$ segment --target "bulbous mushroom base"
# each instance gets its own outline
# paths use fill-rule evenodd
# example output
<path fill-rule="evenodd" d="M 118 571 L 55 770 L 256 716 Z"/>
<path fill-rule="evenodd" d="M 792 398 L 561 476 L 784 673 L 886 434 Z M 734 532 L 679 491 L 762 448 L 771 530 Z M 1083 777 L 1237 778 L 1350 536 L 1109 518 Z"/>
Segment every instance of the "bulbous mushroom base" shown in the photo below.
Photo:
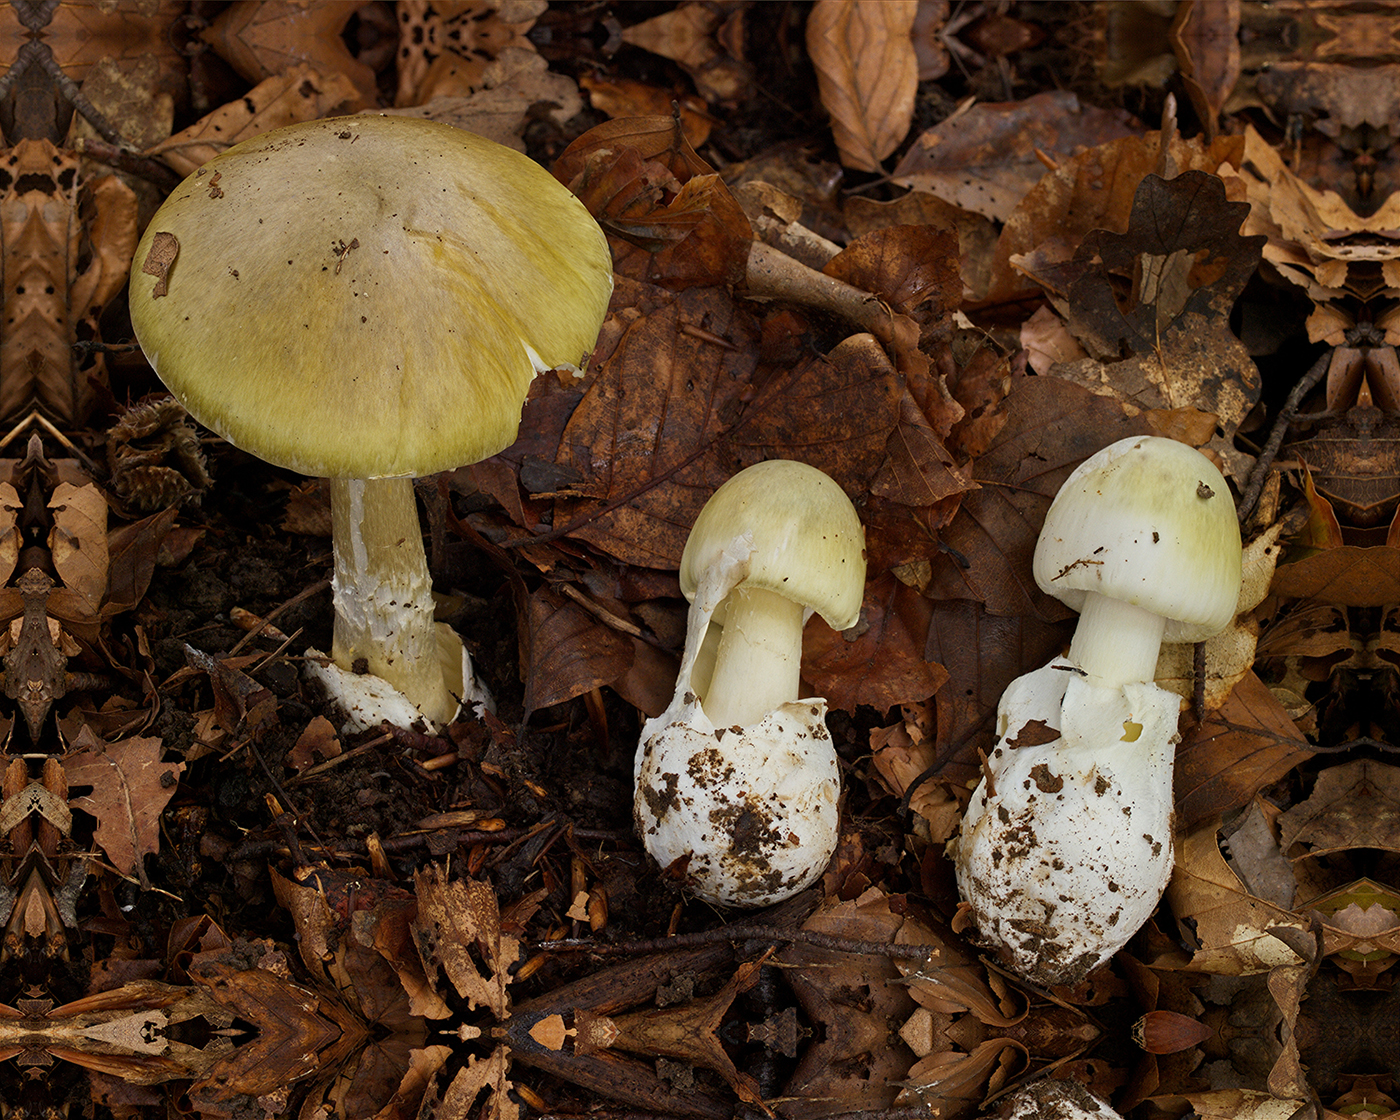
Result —
<path fill-rule="evenodd" d="M 812 884 L 825 869 L 837 845 L 840 782 L 837 757 L 824 722 L 825 700 L 812 698 L 783 704 L 748 729 L 715 729 L 696 700 L 675 707 L 646 725 L 636 763 L 635 821 L 646 848 L 663 868 L 688 855 L 685 884 L 699 897 L 721 905 L 753 908 L 784 900 Z"/>
<path fill-rule="evenodd" d="M 430 719 L 404 694 L 383 678 L 370 673 L 358 674 L 345 670 L 329 659 L 323 665 L 318 659 L 326 656 L 315 650 L 308 650 L 307 675 L 321 684 L 330 699 L 347 716 L 341 732 L 348 734 L 379 727 L 384 721 L 398 727 L 421 726 L 431 732 L 438 730 L 438 723 Z M 475 678 L 470 656 L 457 633 L 444 623 L 433 623 L 437 644 L 437 663 L 445 686 L 451 695 L 461 697 L 460 707 L 494 710 L 494 701 L 486 687 Z M 445 722 L 455 718 L 455 711 Z"/>
<path fill-rule="evenodd" d="M 1087 684 L 1069 662 L 1061 659 L 1014 681 L 1003 696 L 998 712 L 1000 737 L 949 852 L 954 856 L 960 894 L 972 907 L 972 918 L 980 935 L 1014 971 L 1040 985 L 1075 984 L 1114 955 L 1151 916 L 1172 873 L 1172 771 L 1179 699 L 1150 683 L 1107 689 Z"/>

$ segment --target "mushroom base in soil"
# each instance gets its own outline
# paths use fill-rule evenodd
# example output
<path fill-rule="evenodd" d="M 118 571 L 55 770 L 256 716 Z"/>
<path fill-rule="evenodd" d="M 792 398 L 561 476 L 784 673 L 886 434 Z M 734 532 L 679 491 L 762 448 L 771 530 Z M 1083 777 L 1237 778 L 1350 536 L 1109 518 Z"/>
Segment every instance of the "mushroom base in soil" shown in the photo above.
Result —
<path fill-rule="evenodd" d="M 634 819 L 648 852 L 665 868 L 682 861 L 687 885 L 699 896 L 716 904 L 757 907 L 783 900 L 815 882 L 830 860 L 838 839 L 839 764 L 826 724 L 823 698 L 798 699 L 803 627 L 814 610 L 839 629 L 857 621 L 865 587 L 864 531 L 849 499 L 833 480 L 807 464 L 775 459 L 742 470 L 715 491 L 695 522 L 682 558 L 679 583 L 691 602 L 684 653 L 673 699 L 663 714 L 645 724 L 635 766 Z"/>
<path fill-rule="evenodd" d="M 463 706 L 494 708 L 489 692 L 475 679 L 471 659 L 460 637 L 447 624 L 434 621 L 435 607 L 411 478 L 357 480 L 330 479 L 334 551 L 333 596 L 335 618 L 331 660 L 321 665 L 318 651 L 308 651 L 308 674 L 321 683 L 332 700 L 346 713 L 348 729 L 363 730 L 387 721 L 399 727 L 423 721 L 432 726 L 449 723 Z"/>

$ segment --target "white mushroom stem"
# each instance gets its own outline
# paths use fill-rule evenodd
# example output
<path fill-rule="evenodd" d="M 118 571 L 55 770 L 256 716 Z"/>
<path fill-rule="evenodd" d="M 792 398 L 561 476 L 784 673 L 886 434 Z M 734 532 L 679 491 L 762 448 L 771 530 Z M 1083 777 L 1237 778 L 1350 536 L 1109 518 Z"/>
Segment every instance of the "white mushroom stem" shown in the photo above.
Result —
<path fill-rule="evenodd" d="M 746 727 L 756 724 L 777 707 L 798 698 L 804 616 L 803 606 L 774 592 L 741 585 L 728 594 L 726 617 L 715 656 L 714 668 L 701 706 L 715 727 Z"/>
<path fill-rule="evenodd" d="M 334 559 L 333 593 L 335 618 L 332 657 L 347 672 L 362 669 L 390 683 L 433 723 L 448 723 L 458 711 L 460 698 L 452 693 L 445 679 L 441 631 L 449 629 L 435 623 L 431 587 L 411 478 L 331 479 L 331 495 Z"/>
<path fill-rule="evenodd" d="M 1069 650 L 1069 660 L 1085 671 L 1089 683 L 1103 688 L 1118 689 L 1129 683 L 1153 681 L 1167 618 L 1127 602 L 1090 591 L 1087 595 Z"/>

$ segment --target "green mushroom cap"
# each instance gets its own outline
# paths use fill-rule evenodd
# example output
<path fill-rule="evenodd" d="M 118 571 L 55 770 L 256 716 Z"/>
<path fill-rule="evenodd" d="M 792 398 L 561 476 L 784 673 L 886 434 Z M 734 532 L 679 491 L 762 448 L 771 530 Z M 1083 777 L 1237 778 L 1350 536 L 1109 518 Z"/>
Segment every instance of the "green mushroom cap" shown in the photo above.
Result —
<path fill-rule="evenodd" d="M 372 115 L 324 119 L 277 129 L 232 147 L 191 174 L 156 212 L 137 249 L 130 284 L 130 307 L 137 338 L 160 378 L 196 419 L 235 445 L 274 464 L 311 475 L 364 478 L 429 474 L 485 459 L 514 441 L 527 388 L 537 371 L 580 364 L 596 341 L 612 288 L 611 258 L 604 235 L 581 203 L 540 166 L 511 149 L 446 124 L 405 117 Z"/>

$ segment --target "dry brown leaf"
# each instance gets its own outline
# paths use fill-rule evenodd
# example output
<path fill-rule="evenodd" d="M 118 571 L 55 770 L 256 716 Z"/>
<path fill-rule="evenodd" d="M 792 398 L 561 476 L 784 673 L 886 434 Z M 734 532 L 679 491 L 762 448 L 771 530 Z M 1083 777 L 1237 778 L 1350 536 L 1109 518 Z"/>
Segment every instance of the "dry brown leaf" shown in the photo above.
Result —
<path fill-rule="evenodd" d="M 1306 912 L 1322 916 L 1323 955 L 1334 959 L 1336 964 L 1355 975 L 1368 964 L 1388 967 L 1394 962 L 1386 957 L 1377 958 L 1378 953 L 1400 954 L 1400 899 L 1391 888 L 1367 878 L 1349 882 L 1325 895 L 1308 901 Z"/>
<path fill-rule="evenodd" d="M 556 161 L 553 172 L 584 203 L 609 236 L 616 273 L 679 290 L 693 285 L 734 284 L 743 278 L 753 234 L 747 216 L 712 168 L 693 151 L 677 118 L 652 116 L 619 119 L 598 125 L 571 143 Z"/>
<path fill-rule="evenodd" d="M 142 859 L 160 848 L 160 815 L 175 793 L 185 764 L 161 761 L 162 745 L 159 738 L 133 738 L 112 744 L 102 743 L 86 729 L 73 740 L 74 751 L 61 759 L 69 787 L 93 786 L 92 793 L 72 798 L 69 804 L 97 818 L 95 840 L 118 870 L 125 875 L 135 874 L 145 885 L 146 878 Z"/>
<path fill-rule="evenodd" d="M 988 1092 L 1013 1064 L 1019 1066 L 1027 1060 L 1027 1051 L 1021 1043 L 1009 1038 L 994 1038 L 979 1043 L 971 1053 L 946 1051 L 930 1054 L 917 1062 L 912 1068 L 897 1100 L 898 1104 L 917 1103 L 933 1115 L 959 1115 L 971 1111 L 986 1097 Z"/>
<path fill-rule="evenodd" d="M 1197 1 L 1179 5 L 1170 33 L 1171 44 L 1180 65 L 1182 78 L 1193 105 L 1211 137 L 1216 133 L 1218 119 L 1240 76 L 1241 56 L 1239 40 L 1240 24 L 1240 0 L 1226 0 L 1220 3 L 1208 3 Z"/>
<path fill-rule="evenodd" d="M 1264 256 L 1287 280 L 1304 288 L 1312 299 L 1323 305 L 1352 291 L 1367 300 L 1400 288 L 1400 249 L 1386 231 L 1400 227 L 1400 195 L 1389 194 L 1372 214 L 1359 215 L 1333 190 L 1318 190 L 1297 176 L 1287 165 L 1282 156 L 1249 125 L 1244 132 L 1242 154 L 1231 161 L 1246 188 L 1251 211 L 1243 232 L 1268 236 Z M 1392 345 L 1400 338 L 1387 336 Z"/>
<path fill-rule="evenodd" d="M 487 1059 L 468 1054 L 467 1063 L 458 1072 L 441 1098 L 435 1088 L 426 1096 L 418 1116 L 422 1120 L 462 1120 L 469 1116 L 484 1120 L 518 1120 L 521 1110 L 508 1094 L 512 1086 L 508 1076 L 509 1061 L 506 1048 L 499 1045 Z M 490 1094 L 480 1110 L 474 1112 L 474 1104 L 484 1089 Z"/>
<path fill-rule="evenodd" d="M 554 524 L 627 564 L 676 570 L 691 525 L 712 490 L 740 468 L 768 458 L 797 458 L 827 472 L 851 495 L 861 495 L 881 462 L 894 419 L 900 379 L 876 348 L 848 347 L 777 372 L 755 394 L 752 379 L 757 362 L 758 324 L 720 290 L 709 288 L 683 291 L 631 323 L 610 355 L 596 369 L 560 440 L 556 464 L 571 481 L 557 490 Z"/>
<path fill-rule="evenodd" d="M 956 232 L 959 245 L 958 271 L 961 277 L 964 299 L 976 302 L 984 297 L 990 277 L 991 260 L 1000 228 L 986 218 L 969 210 L 958 208 L 924 191 L 912 191 L 891 202 L 878 202 L 855 194 L 844 201 L 843 212 L 849 235 L 855 237 L 894 225 L 927 225 Z"/>
<path fill-rule="evenodd" d="M 1303 962 L 1286 942 L 1268 932 L 1272 928 L 1307 934 L 1308 923 L 1289 911 L 1249 895 L 1224 860 L 1217 843 L 1217 822 L 1212 819 L 1177 837 L 1176 869 L 1165 896 L 1188 944 L 1195 947 L 1188 969 L 1222 975 L 1248 975 Z"/>
<path fill-rule="evenodd" d="M 526 150 L 523 134 L 530 121 L 543 118 L 561 124 L 582 110 L 582 99 L 572 79 L 549 70 L 546 60 L 533 50 L 508 45 L 485 66 L 478 88 L 465 95 L 437 95 L 420 105 L 386 110 L 385 114 L 410 116 L 439 121 L 468 130 L 521 152 Z"/>
<path fill-rule="evenodd" d="M 0 267 L 6 277 L 5 328 L 0 334 L 0 415 L 11 416 L 37 406 L 63 420 L 82 421 L 92 404 L 95 384 L 106 381 L 102 356 L 77 362 L 74 349 L 80 326 L 92 338 L 104 304 L 123 287 L 136 237 L 136 199 L 130 188 L 111 175 L 85 184 L 79 179 L 80 159 L 75 153 L 61 153 L 48 141 L 22 139 L 0 157 Z M 93 208 L 86 224 L 78 209 L 85 205 Z"/>
<path fill-rule="evenodd" d="M 690 75 L 702 97 L 711 102 L 730 103 L 739 101 L 748 91 L 750 77 L 744 64 L 719 45 L 718 37 L 725 42 L 742 44 L 742 6 L 730 9 L 692 0 L 686 0 L 676 7 L 641 23 L 623 29 L 621 36 L 624 42 L 675 61 Z"/>
<path fill-rule="evenodd" d="M 440 967 L 471 1009 L 488 1008 L 499 1021 L 507 1018 L 509 967 L 519 958 L 519 943 L 515 938 L 502 934 L 496 896 L 488 884 L 473 880 L 448 880 L 437 864 L 432 864 L 419 871 L 414 879 L 420 908 L 412 929 L 423 964 L 430 974 Z M 475 946 L 491 976 L 484 977 L 468 951 Z"/>
<path fill-rule="evenodd" d="M 955 206 L 999 222 L 1005 221 L 1046 172 L 1046 160 L 1057 164 L 1088 148 L 1140 133 L 1127 112 L 1086 106 L 1070 91 L 1040 93 L 1016 102 L 977 104 L 923 132 L 898 164 L 891 178 L 900 185 L 927 192 Z"/>
<path fill-rule="evenodd" d="M 125 70 L 134 69 L 143 58 L 154 58 L 162 71 L 181 83 L 187 64 L 169 30 L 184 14 L 183 6 L 175 0 L 146 0 L 139 5 L 77 4 L 58 4 L 42 31 L 42 40 L 66 75 L 76 82 L 84 82 L 89 76 L 89 70 L 105 58 L 114 60 Z"/>
<path fill-rule="evenodd" d="M 339 73 L 324 74 L 303 63 L 282 75 L 262 81 L 239 100 L 224 105 L 144 153 L 159 158 L 181 175 L 187 175 L 234 144 L 274 128 L 327 116 L 354 102 L 359 95 L 353 83 Z"/>
<path fill-rule="evenodd" d="M 524 707 L 527 714 L 568 700 L 602 686 L 613 684 L 632 667 L 634 649 L 630 638 L 554 588 L 545 585 L 531 593 L 519 633 L 522 674 L 526 683 Z M 598 612 L 610 613 L 606 607 L 598 606 Z"/>
<path fill-rule="evenodd" d="M 1314 858 L 1358 847 L 1400 853 L 1400 769 L 1367 758 L 1326 768 L 1318 776 L 1309 797 L 1279 817 L 1280 846 L 1290 859 Z"/>
<path fill-rule="evenodd" d="M 1289 598 L 1312 599 L 1339 607 L 1375 607 L 1400 602 L 1400 548 L 1380 545 L 1369 547 L 1342 545 L 1277 566 L 1271 587 L 1272 593 Z"/>
<path fill-rule="evenodd" d="M 1056 364 L 1078 362 L 1088 356 L 1062 319 L 1048 306 L 1041 306 L 1021 324 L 1019 335 L 1021 344 L 1027 350 L 1027 364 L 1038 374 L 1047 375 Z"/>
<path fill-rule="evenodd" d="M 1000 300 L 1035 290 L 1033 283 L 1012 266 L 1012 259 L 1052 246 L 1051 261 L 1069 260 L 1083 238 L 1093 230 L 1126 230 L 1137 189 L 1144 177 L 1157 172 L 1162 161 L 1160 133 L 1151 132 L 1108 142 L 1074 156 L 1043 177 L 1019 203 L 1006 222 L 994 254 L 987 299 Z M 1225 165 L 1239 167 L 1245 145 L 1238 137 L 1220 137 L 1207 147 L 1198 140 L 1184 141 L 1173 133 L 1168 150 L 1171 164 L 1180 172 L 1195 169 L 1215 174 Z M 1244 185 L 1233 179 L 1226 186 L 1230 201 L 1244 201 Z M 1247 235 L 1263 232 L 1246 225 L 1243 232 Z"/>
<path fill-rule="evenodd" d="M 482 88 L 490 62 L 509 46 L 534 53 L 534 45 L 525 35 L 548 6 L 546 0 L 401 0 L 396 13 L 399 21 L 400 43 L 397 54 L 398 86 L 394 104 L 400 107 L 420 105 L 440 96 L 464 97 Z"/>
<path fill-rule="evenodd" d="M 255 84 L 305 64 L 324 74 L 338 74 L 349 80 L 359 95 L 347 101 L 346 110 L 354 111 L 377 104 L 378 98 L 375 72 L 351 54 L 342 35 L 349 20 L 366 6 L 366 0 L 328 4 L 308 4 L 300 0 L 236 0 L 200 33 L 200 38 L 248 81 Z"/>
<path fill-rule="evenodd" d="M 868 583 L 858 626 L 845 633 L 833 631 L 819 616 L 812 619 L 803 632 L 803 676 L 812 686 L 812 695 L 824 696 L 832 708 L 851 711 L 863 703 L 882 711 L 898 705 L 915 703 L 932 697 L 949 678 L 943 666 L 925 660 L 924 647 L 928 630 L 931 605 L 914 590 L 887 573 Z"/>
<path fill-rule="evenodd" d="M 1256 793 L 1314 755 L 1312 748 L 1269 689 L 1251 672 L 1244 676 L 1217 710 L 1209 713 L 1203 723 L 1187 733 L 1177 749 L 1174 785 L 1178 825 L 1188 829 L 1251 801 Z"/>
<path fill-rule="evenodd" d="M 125 525 L 109 533 L 107 545 L 108 563 L 106 597 L 101 610 L 105 619 L 131 609 L 143 598 L 162 556 L 162 548 L 171 536 L 177 515 L 177 507 L 171 507 L 138 521 Z M 67 621 L 72 617 L 51 606 L 51 612 Z"/>
<path fill-rule="evenodd" d="M 0 586 L 8 585 L 16 567 L 22 542 L 17 516 L 23 508 L 23 503 L 13 485 L 8 482 L 0 482 Z"/>
<path fill-rule="evenodd" d="M 107 57 L 98 60 L 83 83 L 83 93 L 113 129 L 136 149 L 147 148 L 170 136 L 174 117 L 174 91 L 170 88 L 174 74 L 169 69 L 163 72 L 155 55 L 145 55 L 123 62 Z M 100 133 L 80 114 L 74 114 L 64 147 L 79 151 L 87 141 L 97 139 Z M 175 81 L 185 81 L 181 73 Z M 153 195 L 159 190 L 151 185 Z"/>
<path fill-rule="evenodd" d="M 985 603 L 990 614 L 1013 616 L 1033 615 L 1050 622 L 1066 618 L 1073 612 L 1037 589 L 1031 571 L 1031 554 L 1050 501 L 1071 470 L 1085 458 L 1117 439 L 1147 432 L 1141 419 L 1129 419 L 1119 403 L 1054 378 L 1027 377 L 1014 380 L 1004 405 L 1005 425 L 973 466 L 973 478 L 981 487 L 963 495 L 959 513 L 939 536 L 946 551 L 934 560 L 925 594 L 934 599 L 974 599 Z"/>
<path fill-rule="evenodd" d="M 934 761 L 934 715 L 932 703 L 904 705 L 902 721 L 888 727 L 871 729 L 870 736 L 872 763 L 876 772 L 895 795 L 904 798 L 913 782 L 932 766 Z M 924 818 L 928 828 L 928 839 L 936 843 L 944 842 L 958 831 L 963 808 L 950 793 L 946 784 L 923 780 L 909 797 L 909 808 Z"/>
<path fill-rule="evenodd" d="M 1065 294 L 1069 328 L 1095 359 L 1054 366 L 1052 374 L 1129 402 L 1141 410 L 1195 408 L 1215 414 L 1223 434 L 1209 446 L 1239 474 L 1246 468 L 1232 441 L 1234 431 L 1260 396 L 1260 373 L 1227 322 L 1233 303 L 1256 268 L 1263 239 L 1239 237 L 1238 230 L 1249 210 L 1245 204 L 1228 202 L 1222 181 L 1203 172 L 1189 171 L 1169 180 L 1148 174 L 1137 189 L 1126 233 L 1116 235 L 1100 229 L 1089 233 L 1055 280 Z"/>
<path fill-rule="evenodd" d="M 918 60 L 911 37 L 917 12 L 917 0 L 884 0 L 876 5 L 855 0 L 818 0 L 808 17 L 806 39 L 808 55 L 816 72 L 821 100 L 830 117 L 833 134 L 843 165 L 858 170 L 875 172 L 906 136 L 912 121 L 918 81 Z"/>
<path fill-rule="evenodd" d="M 333 724 L 323 716 L 318 715 L 309 722 L 287 755 L 287 764 L 297 773 L 338 756 L 343 752 Z"/>
<path fill-rule="evenodd" d="M 693 147 L 701 147 L 709 137 L 714 121 L 707 112 L 703 101 L 691 95 L 680 97 L 672 90 L 621 77 L 606 78 L 583 75 L 579 79 L 579 87 L 589 92 L 591 106 L 613 119 L 662 115 L 670 111 L 673 104 L 678 106 L 686 140 Z"/>
<path fill-rule="evenodd" d="M 65 588 L 75 595 L 88 615 L 96 617 L 106 594 L 108 585 L 108 566 L 107 503 L 96 484 L 79 487 L 62 481 L 55 489 L 48 505 L 53 512 L 53 527 L 49 536 L 49 545 L 55 569 Z"/>
<path fill-rule="evenodd" d="M 894 962 L 882 955 L 841 953 L 796 943 L 780 952 L 777 957 L 801 1007 L 813 1022 L 824 1023 L 828 1028 L 805 1050 L 789 1082 L 786 1095 L 800 1098 L 801 1112 L 786 1111 L 785 1115 L 817 1118 L 854 1111 L 879 1110 L 891 1107 L 908 1064 L 899 1047 L 884 1044 L 891 1025 L 904 1023 L 916 1008 Z M 803 924 L 806 929 L 852 939 L 882 943 L 893 942 L 907 919 L 891 910 L 889 899 L 873 887 L 851 902 L 828 901 Z M 936 964 L 939 946 L 930 938 L 930 964 Z"/>

